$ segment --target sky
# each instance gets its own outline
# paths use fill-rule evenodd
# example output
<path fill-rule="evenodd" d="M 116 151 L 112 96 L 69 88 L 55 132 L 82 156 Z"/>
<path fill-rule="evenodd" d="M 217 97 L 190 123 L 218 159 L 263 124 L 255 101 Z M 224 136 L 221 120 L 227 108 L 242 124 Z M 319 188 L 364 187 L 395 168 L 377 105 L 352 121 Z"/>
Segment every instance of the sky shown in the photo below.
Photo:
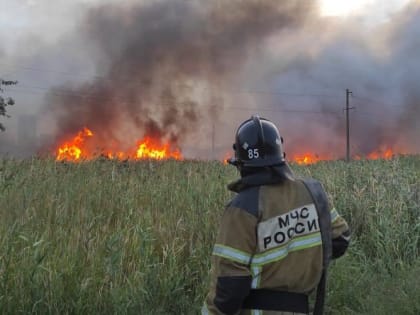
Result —
<path fill-rule="evenodd" d="M 86 14 L 93 7 L 111 4 L 122 6 L 130 4 L 142 3 L 147 5 L 166 1 L 152 0 L 147 1 L 125 0 L 20 0 L 12 1 L 0 0 L 0 78 L 19 80 L 19 85 L 9 90 L 18 104 L 9 110 L 12 118 L 3 121 L 8 129 L 7 136 L 16 141 L 18 137 L 18 117 L 22 114 L 32 114 L 39 115 L 40 110 L 45 104 L 46 95 L 52 87 L 65 85 L 72 86 L 85 82 L 89 82 L 104 75 L 100 57 L 101 53 L 96 50 L 100 47 L 88 42 L 80 32 L 87 26 Z M 400 13 L 410 0 L 389 0 L 385 1 L 373 0 L 320 0 L 319 14 L 322 21 L 318 24 L 310 26 L 304 25 L 292 33 L 284 32 L 277 36 L 269 36 L 266 50 L 257 55 L 267 61 L 260 63 L 247 62 L 240 75 L 249 77 L 245 83 L 255 89 L 267 88 L 267 83 L 259 78 L 274 78 L 269 83 L 295 92 L 308 91 L 320 91 L 322 87 L 321 80 L 312 81 L 306 78 L 299 77 L 299 72 L 306 66 L 321 78 L 329 89 L 338 87 L 338 81 L 344 89 L 347 82 L 326 73 L 342 71 L 330 65 L 330 60 L 354 61 L 353 69 L 365 71 L 364 77 L 369 79 L 368 83 L 377 82 L 376 90 L 383 89 L 395 83 L 383 82 L 379 59 L 385 64 L 395 62 L 387 60 L 387 52 L 392 51 L 393 47 L 388 47 L 389 37 L 398 29 L 398 25 L 405 22 Z M 41 112 L 45 119 L 36 130 L 38 134 L 50 133 L 52 125 L 57 124 L 56 120 L 45 112 Z M 230 114 L 227 122 L 218 121 L 223 127 L 234 119 L 233 126 L 250 113 L 246 112 L 240 115 Z M 329 30 L 320 32 L 312 46 L 307 43 L 314 39 L 311 27 L 322 29 L 326 24 Z M 393 101 L 398 99 L 402 94 L 398 90 L 387 97 Z M 297 60 L 302 49 L 306 54 L 301 63 Z M 399 82 L 401 75 L 394 74 L 390 79 Z M 368 90 L 363 90 L 367 84 L 358 87 L 365 95 Z M 320 56 L 321 52 L 332 57 L 327 59 Z M 286 50 L 299 53 L 285 55 Z M 278 36 L 282 39 L 287 37 L 287 42 L 279 41 Z M 301 104 L 305 105 L 306 100 L 299 100 Z M 190 0 L 200 4 L 201 0 Z M 233 132 L 231 127 L 228 132 Z"/>

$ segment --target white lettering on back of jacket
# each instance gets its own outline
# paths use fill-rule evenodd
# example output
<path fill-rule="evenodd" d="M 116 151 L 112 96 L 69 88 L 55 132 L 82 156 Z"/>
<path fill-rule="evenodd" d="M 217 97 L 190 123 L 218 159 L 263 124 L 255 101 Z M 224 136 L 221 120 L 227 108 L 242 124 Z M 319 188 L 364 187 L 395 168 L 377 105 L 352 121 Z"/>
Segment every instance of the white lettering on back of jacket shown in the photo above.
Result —
<path fill-rule="evenodd" d="M 318 215 L 314 204 L 313 203 L 292 210 L 284 214 L 269 219 L 259 223 L 257 228 L 258 238 L 258 243 L 260 251 L 265 251 L 275 247 L 287 244 L 291 239 L 320 231 L 318 221 Z"/>

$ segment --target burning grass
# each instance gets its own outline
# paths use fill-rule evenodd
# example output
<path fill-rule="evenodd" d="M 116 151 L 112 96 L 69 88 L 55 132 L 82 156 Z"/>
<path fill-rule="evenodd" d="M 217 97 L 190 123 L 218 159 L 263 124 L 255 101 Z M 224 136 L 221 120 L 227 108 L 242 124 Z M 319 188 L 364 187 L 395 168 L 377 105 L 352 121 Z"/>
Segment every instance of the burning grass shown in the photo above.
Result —
<path fill-rule="evenodd" d="M 124 150 L 113 147 L 112 143 L 105 142 L 101 143 L 95 138 L 95 134 L 89 129 L 85 127 L 74 136 L 59 144 L 56 150 L 56 161 L 65 161 L 76 162 L 81 161 L 94 160 L 100 157 L 104 157 L 115 160 L 141 160 L 146 159 L 165 160 L 169 159 L 182 160 L 183 158 L 179 148 L 167 142 L 149 136 L 145 136 L 142 140 L 137 140 L 137 144 L 131 148 Z"/>
<path fill-rule="evenodd" d="M 121 144 L 116 141 L 105 141 L 96 137 L 94 132 L 88 128 L 85 127 L 74 135 L 58 143 L 54 151 L 56 161 L 78 162 L 95 160 L 99 158 L 105 158 L 113 160 L 125 161 L 130 160 L 134 161 L 139 160 L 184 160 L 183 156 L 179 147 L 174 143 L 150 136 L 146 136 L 142 139 L 136 141 L 136 145 L 129 148 L 121 149 Z M 337 156 L 329 154 L 319 154 L 308 151 L 305 152 L 292 154 L 290 161 L 299 165 L 309 165 L 324 161 L 338 160 Z M 403 153 L 398 150 L 394 150 L 388 147 L 383 147 L 364 155 L 357 154 L 352 157 L 356 160 L 362 160 L 391 159 Z M 226 152 L 222 162 L 226 164 L 229 158 L 233 155 L 232 151 Z"/>
<path fill-rule="evenodd" d="M 52 160 L 33 159 L 29 160 L 0 160 L 0 314 L 28 313 L 49 314 L 197 314 L 207 288 L 209 260 L 217 226 L 224 204 L 231 196 L 225 188 L 226 183 L 237 177 L 234 168 L 217 162 L 175 161 L 120 161 L 106 159 L 80 163 L 56 162 Z M 329 284 L 328 314 L 420 314 L 418 275 L 420 271 L 420 157 L 401 157 L 392 160 L 358 161 L 348 164 L 341 161 L 319 163 L 304 167 L 293 164 L 294 171 L 303 175 L 310 175 L 321 180 L 329 191 L 336 206 L 349 221 L 355 236 L 348 254 L 332 265 Z"/>

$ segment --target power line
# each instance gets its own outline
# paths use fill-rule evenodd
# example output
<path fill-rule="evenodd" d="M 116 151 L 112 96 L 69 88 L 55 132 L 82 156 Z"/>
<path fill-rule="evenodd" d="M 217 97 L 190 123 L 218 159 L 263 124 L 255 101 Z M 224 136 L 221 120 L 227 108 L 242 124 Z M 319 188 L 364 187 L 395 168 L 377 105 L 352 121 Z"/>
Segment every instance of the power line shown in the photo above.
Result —
<path fill-rule="evenodd" d="M 339 115 L 341 111 L 327 111 L 325 110 L 321 111 L 309 110 L 291 109 L 273 108 L 262 107 L 254 108 L 249 107 L 229 106 L 225 106 L 222 110 L 242 110 L 268 112 L 290 113 L 299 114 L 306 114 L 331 115 L 331 114 L 335 115 Z M 190 105 L 194 102 L 159 102 L 154 104 L 159 106 L 164 105 Z M 89 99 L 96 97 L 90 95 L 86 95 L 70 94 L 72 96 Z M 38 94 L 42 92 L 36 91 L 28 90 L 30 91 L 24 90 L 19 92 L 28 93 L 33 93 Z M 66 96 L 69 94 L 63 93 L 50 92 L 53 94 L 60 96 Z M 131 102 L 123 101 L 115 101 L 119 104 L 131 104 Z M 102 99 L 100 96 L 95 99 Z M 17 90 L 14 88 L 12 89 L 8 89 L 11 90 Z"/>
<path fill-rule="evenodd" d="M 10 65 L 0 62 L 0 65 L 3 65 L 3 67 L 7 67 L 16 71 L 16 69 L 21 69 L 25 71 L 35 72 L 46 73 L 52 73 L 59 74 L 65 76 L 82 77 L 91 78 L 104 79 L 106 78 L 100 76 L 94 75 L 82 74 L 78 74 L 70 72 L 60 71 L 49 69 L 24 66 L 16 65 Z M 11 70 L 7 71 L 10 72 L 10 71 Z"/>
<path fill-rule="evenodd" d="M 223 91 L 229 94 L 245 94 L 268 95 L 278 95 L 294 97 L 312 97 L 335 98 L 341 97 L 337 94 L 329 94 L 316 92 L 312 92 L 306 93 L 285 91 L 269 90 L 262 90 L 238 87 L 236 88 L 225 88 L 215 87 L 211 88 L 205 87 L 200 87 L 205 90 L 211 89 L 209 90 L 217 89 L 217 91 Z M 43 69 L 34 67 L 22 66 L 10 66 L 8 67 L 22 69 L 28 71 L 40 72 L 49 73 L 56 73 L 62 75 L 78 77 L 88 77 L 92 79 L 108 81 L 115 81 L 115 79 L 108 78 L 103 76 L 94 75 L 90 76 L 86 75 L 78 75 L 78 74 L 48 69 Z M 187 83 L 181 83 L 179 82 L 174 85 L 189 88 L 195 87 Z M 118 78 L 118 81 L 127 82 L 133 82 L 133 78 L 129 77 L 125 78 Z M 145 82 L 135 82 L 138 84 L 148 86 L 153 84 L 150 80 L 145 80 Z M 44 89 L 51 89 L 48 87 L 33 87 L 31 88 Z M 0 65 L 8 65 L 0 62 Z"/>
<path fill-rule="evenodd" d="M 200 87 L 205 90 L 210 90 L 217 89 L 218 92 L 223 91 L 229 94 L 244 94 L 267 95 L 275 95 L 295 97 L 312 97 L 335 98 L 342 97 L 338 94 L 312 92 L 304 93 L 279 90 L 263 90 L 248 88 L 244 88 L 240 87 L 236 88 L 204 87 Z M 18 65 L 12 65 L 0 62 L 0 65 L 16 69 L 22 69 L 26 71 L 49 73 L 54 73 L 67 76 L 80 77 L 86 77 L 92 79 L 107 81 L 114 81 L 116 80 L 103 76 L 95 75 L 79 74 L 68 72 L 42 68 Z M 363 96 L 358 96 L 353 94 L 352 98 L 366 103 L 379 105 L 381 106 L 396 107 L 400 106 L 397 104 L 391 104 L 379 101 Z M 183 86 L 187 88 L 194 88 L 196 86 L 181 82 L 175 83 L 170 83 L 179 86 Z M 118 78 L 118 82 L 133 82 L 133 77 Z M 135 82 L 138 84 L 148 86 L 154 85 L 153 82 L 145 79 L 144 82 Z M 51 87 L 31 87 L 29 88 L 49 90 Z"/>
<path fill-rule="evenodd" d="M 247 94 L 278 95 L 296 97 L 317 97 L 334 98 L 338 98 L 339 96 L 340 95 L 332 94 L 310 93 L 296 93 L 281 91 L 271 90 L 256 90 L 248 89 L 250 90 L 242 89 L 244 90 L 238 89 L 240 90 L 226 89 L 222 89 L 222 90 L 232 94 Z"/>
<path fill-rule="evenodd" d="M 225 107 L 225 109 L 238 110 L 260 111 L 276 112 L 289 113 L 293 113 L 314 114 L 323 114 L 321 115 L 330 114 L 340 114 L 340 112 L 338 111 L 319 111 L 305 110 L 285 109 L 264 108 L 259 107 L 259 108 L 238 107 L 234 106 L 227 106 L 229 107 Z"/>
<path fill-rule="evenodd" d="M 37 90 L 46 91 L 54 95 L 72 96 L 86 98 L 94 98 L 103 99 L 103 97 L 96 95 L 92 93 L 83 94 L 77 93 L 64 89 L 58 87 L 52 87 L 32 86 L 20 83 L 18 86 L 7 89 L 11 91 L 22 92 L 22 90 Z M 274 95 L 280 95 L 300 97 L 311 97 L 315 96 L 322 97 L 320 96 L 331 97 L 336 97 L 332 95 L 313 94 L 293 93 L 274 92 L 262 91 L 236 91 L 231 90 L 230 92 L 235 93 L 265 94 Z"/>
<path fill-rule="evenodd" d="M 61 96 L 70 96 L 84 98 L 91 98 L 101 100 L 104 98 L 100 96 L 96 96 L 88 94 L 81 94 L 63 91 L 52 89 L 51 90 L 47 92 L 52 95 Z M 13 91 L 21 93 L 38 94 L 46 95 L 44 88 L 43 90 L 38 89 L 34 87 L 30 88 L 31 87 L 22 88 L 17 86 L 13 88 L 7 88 L 8 91 Z"/>
<path fill-rule="evenodd" d="M 381 106 L 394 107 L 400 107 L 400 105 L 396 104 L 392 104 L 381 102 L 379 102 L 375 100 L 368 98 L 364 97 L 360 97 L 352 95 L 354 96 L 351 97 L 358 100 L 363 102 L 361 103 L 368 104 L 372 104 Z"/>
<path fill-rule="evenodd" d="M 84 99 L 103 100 L 110 100 L 109 97 L 101 96 L 97 94 L 91 93 L 82 94 L 59 88 L 54 88 L 39 86 L 33 86 L 20 83 L 18 86 L 4 88 L 9 91 L 13 91 L 22 93 L 39 94 L 45 94 L 45 90 L 52 95 L 61 96 L 69 96 L 78 97 Z M 326 110 L 306 110 L 290 109 L 272 108 L 260 107 L 256 108 L 236 106 L 228 106 L 223 108 L 226 110 L 243 110 L 256 111 L 275 112 L 305 114 L 318 114 L 323 115 L 340 114 L 340 111 Z M 258 93 L 274 95 L 301 96 L 326 96 L 335 97 L 335 95 L 314 94 L 278 92 L 258 91 L 247 91 L 253 93 Z M 175 102 L 167 101 L 168 104 L 186 105 L 192 102 Z M 126 101 L 116 100 L 120 104 L 129 104 Z M 374 100 L 363 98 L 364 100 L 373 102 Z M 362 99 L 360 97 L 356 97 L 352 95 L 352 98 Z M 246 91 L 236 91 L 239 93 L 245 93 Z M 353 108 L 345 109 L 346 113 L 351 109 Z M 354 113 L 361 113 L 361 111 L 357 111 Z M 374 113 L 368 113 L 372 115 L 377 115 Z M 160 105 L 167 104 L 161 102 Z"/>
<path fill-rule="evenodd" d="M 271 90 L 273 91 L 265 90 L 247 90 L 243 89 L 243 90 L 237 89 L 239 90 L 233 89 L 223 89 L 217 88 L 218 91 L 222 91 L 228 94 L 247 94 L 272 95 L 270 96 L 277 95 L 295 97 L 314 97 L 333 98 L 337 98 L 339 95 L 331 94 L 307 93 L 294 93 L 281 91 Z M 50 87 L 34 86 L 23 84 L 19 84 L 19 88 L 20 87 L 31 89 L 36 89 L 49 91 L 55 89 L 61 89 L 56 87 Z M 178 84 L 186 87 L 193 88 L 193 86 L 186 84 L 178 83 Z M 208 90 L 215 90 L 216 88 L 201 87 L 201 89 Z M 148 82 L 147 85 L 151 85 Z M 72 91 L 67 93 L 73 93 Z"/>
<path fill-rule="evenodd" d="M 365 120 L 369 120 L 371 122 L 379 122 L 384 124 L 388 124 L 393 121 L 396 121 L 396 119 L 391 119 L 394 118 L 399 118 L 397 117 L 391 117 L 383 115 L 380 115 L 372 113 L 362 112 L 356 112 L 358 111 L 354 112 L 355 116 L 357 116 L 357 120 L 361 119 Z"/>

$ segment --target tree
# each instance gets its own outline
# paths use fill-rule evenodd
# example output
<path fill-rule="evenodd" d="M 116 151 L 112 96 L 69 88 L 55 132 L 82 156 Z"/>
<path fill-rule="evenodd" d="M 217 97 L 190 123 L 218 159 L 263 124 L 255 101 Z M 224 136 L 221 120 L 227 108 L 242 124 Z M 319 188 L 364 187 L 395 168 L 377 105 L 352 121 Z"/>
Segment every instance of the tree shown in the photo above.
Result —
<path fill-rule="evenodd" d="M 4 91 L 1 86 L 8 86 L 17 84 L 17 81 L 10 81 L 4 80 L 0 78 L 0 112 L 0 116 L 10 117 L 7 113 L 7 106 L 11 106 L 15 104 L 14 100 L 10 97 L 5 98 L 1 95 Z M 6 129 L 5 128 L 1 122 L 0 123 L 0 131 L 4 131 Z"/>

